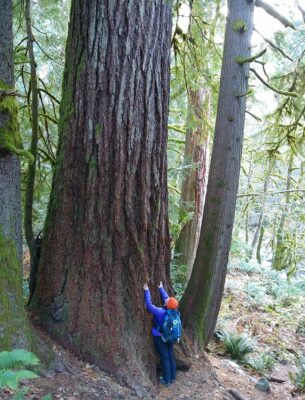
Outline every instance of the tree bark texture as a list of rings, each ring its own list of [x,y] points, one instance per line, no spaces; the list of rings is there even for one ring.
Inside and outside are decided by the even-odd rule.
[[[193,218],[184,225],[179,236],[175,247],[175,251],[179,265],[185,265],[187,268],[187,275],[189,280],[193,266],[196,254],[200,233],[207,180],[207,166],[209,135],[207,123],[209,118],[210,98],[208,90],[202,88],[200,89],[189,89],[188,102],[189,111],[184,160],[189,167],[186,169],[181,191],[181,207],[188,212],[193,214]]]
[[[9,135],[13,134],[15,129],[11,129],[17,118],[17,108],[14,97],[9,99],[5,95],[0,97],[0,350],[19,347],[28,348],[29,344],[29,333],[26,315],[23,303],[21,262],[22,258],[22,232],[20,168],[20,162],[17,156],[6,148],[3,144],[10,140]],[[0,83],[1,89],[14,89],[13,60],[12,4],[11,0],[0,0]],[[12,137],[12,142],[16,141]]]
[[[218,315],[224,288],[229,250],[231,241],[239,177],[246,103],[246,97],[249,67],[248,63],[238,64],[235,58],[239,56],[250,57],[250,43],[252,32],[253,2],[245,0],[229,0],[220,86],[215,132],[201,232],[195,262],[190,280],[181,301],[181,310],[185,328],[190,338],[200,346],[207,343],[212,336]]]
[[[153,289],[159,280],[169,283],[170,245],[167,214],[167,162],[166,157],[169,87],[171,23],[171,8],[167,0],[115,0],[73,0],[72,4],[68,37],[59,129],[60,136],[57,163],[44,235],[37,286],[31,305],[32,309],[39,314],[43,325],[66,346],[107,370],[129,381],[147,382],[156,374],[150,331],[151,321],[143,305],[143,283],[149,280]]]
[[[35,288],[37,271],[38,257],[39,252],[38,251],[37,241],[33,231],[33,205],[35,184],[36,166],[38,143],[38,133],[39,129],[38,112],[38,88],[35,57],[34,50],[34,39],[32,29],[32,0],[25,0],[25,7],[26,27],[27,35],[27,47],[29,56],[31,77],[30,82],[30,96],[31,102],[30,106],[31,114],[31,143],[30,150],[34,160],[28,164],[25,198],[24,215],[24,227],[25,235],[30,254],[30,262],[31,266],[29,288],[31,297]]]

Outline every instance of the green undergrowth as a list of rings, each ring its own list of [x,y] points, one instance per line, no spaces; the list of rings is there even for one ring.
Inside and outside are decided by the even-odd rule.
[[[16,349],[9,351],[4,351],[0,352],[0,388],[7,388],[12,389],[16,393],[12,396],[12,400],[23,400],[29,391],[29,387],[26,386],[20,387],[20,382],[38,378],[38,376],[33,369],[38,366],[40,362],[36,355],[24,349]],[[44,397],[40,400],[52,400],[52,396],[50,394]]]
[[[294,374],[290,373],[289,376],[291,381],[292,381],[296,388],[296,391],[303,394],[304,392],[305,394],[305,352],[303,356],[299,358],[298,363],[298,371]]]
[[[34,160],[33,155],[27,151],[23,149],[21,137],[19,132],[18,115],[18,106],[15,97],[11,95],[7,96],[3,94],[0,98],[0,114],[2,115],[3,123],[0,127],[0,151],[12,152],[19,156],[27,158],[31,163]],[[6,85],[0,81],[0,90],[5,91],[9,91],[15,89]]]
[[[286,365],[288,370],[290,366],[299,367],[299,372],[291,378],[299,392],[302,391],[303,367],[299,360],[303,353],[303,339],[305,335],[304,303],[305,299],[305,280],[302,271],[294,277],[289,276],[283,271],[276,271],[271,268],[271,262],[265,262],[259,265],[255,260],[249,259],[249,248],[245,244],[237,242],[233,243],[223,299],[218,321],[216,327],[217,331],[225,332],[220,343],[215,341],[209,345],[210,351],[214,354],[226,356],[232,358],[250,373],[257,375],[271,374],[274,367],[278,364]],[[252,342],[255,337],[253,346],[248,348],[248,341]]]
[[[225,331],[221,331],[217,333],[219,341],[223,343],[225,352],[224,354],[229,355],[233,360],[244,361],[247,355],[253,352],[255,347],[255,343],[253,339],[251,339],[245,335],[241,335],[234,332]]]

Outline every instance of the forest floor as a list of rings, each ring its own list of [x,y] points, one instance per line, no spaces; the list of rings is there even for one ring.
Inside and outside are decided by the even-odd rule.
[[[283,276],[249,262],[243,265],[230,265],[221,311],[219,316],[217,329],[245,335],[255,341],[254,352],[249,355],[249,363],[234,361],[226,354],[223,344],[217,340],[210,342],[205,357],[194,358],[191,368],[187,372],[178,371],[176,383],[169,387],[157,386],[150,398],[162,400],[186,399],[231,400],[284,400],[294,398],[298,400],[305,400],[305,395],[297,392],[291,378],[298,370],[297,358],[305,353],[305,280],[287,281]],[[39,331],[39,336],[52,347],[56,355],[52,367],[39,378],[23,384],[30,388],[24,399],[41,400],[42,396],[51,394],[53,400],[89,400],[98,399],[105,400],[149,398],[136,387],[128,388],[97,368],[78,359],[68,351],[59,346],[43,333]],[[256,381],[263,376],[267,377],[270,385],[269,393],[261,392],[255,388]],[[0,392],[0,400],[12,399],[13,391],[6,389]]]

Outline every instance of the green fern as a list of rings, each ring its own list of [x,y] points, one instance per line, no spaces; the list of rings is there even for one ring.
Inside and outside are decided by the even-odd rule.
[[[244,335],[240,335],[232,332],[221,331],[218,335],[219,338],[224,344],[227,355],[228,353],[232,359],[242,361],[244,360],[245,356],[254,351],[254,341],[250,339]]]
[[[257,357],[248,359],[245,363],[245,366],[258,373],[261,374],[265,373],[267,371],[271,371],[275,364],[275,357],[273,353],[270,353],[264,352]]]
[[[11,351],[4,351],[0,352],[0,387],[7,387],[17,391],[14,395],[12,400],[23,400],[29,389],[28,387],[24,387],[18,391],[18,386],[20,381],[38,378],[37,374],[29,370],[23,369],[21,368],[28,366],[37,366],[40,362],[36,355],[26,350],[22,349],[16,349]],[[52,400],[51,393],[42,398],[42,400]]]
[[[38,375],[31,371],[27,370],[19,370],[17,371],[8,369],[6,370],[0,371],[0,387],[8,387],[14,390],[17,390],[19,382],[23,380],[34,379],[38,377]]]
[[[0,352],[0,371],[8,369],[17,368],[21,366],[35,366],[39,364],[39,359],[32,353],[23,349],[14,349],[16,350],[8,351],[4,351]]]
[[[18,390],[18,385],[20,381],[28,379],[33,379],[38,377],[38,375],[31,371],[22,368],[29,366],[34,366],[39,364],[38,358],[32,353],[23,349],[16,349],[11,351],[4,351],[0,352],[0,387],[8,387],[14,390]]]

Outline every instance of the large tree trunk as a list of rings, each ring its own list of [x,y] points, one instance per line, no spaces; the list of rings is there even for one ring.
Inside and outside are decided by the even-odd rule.
[[[154,357],[150,334],[150,321],[143,304],[142,283],[149,280],[153,287],[160,279],[169,282],[170,245],[167,214],[166,146],[167,140],[171,23],[171,8],[167,0],[136,1],[130,0],[73,0],[72,4],[67,45],[59,133],[60,137],[57,163],[46,224],[36,291],[31,303],[33,310],[38,313],[44,326],[65,345],[105,369],[132,382],[136,380],[146,382],[155,375]]]
[[[207,123],[209,116],[210,101],[209,96],[209,90],[203,89],[189,89],[188,100],[189,113],[188,118],[188,128],[186,134],[186,139],[184,159],[189,166],[185,171],[185,176],[182,184],[180,204],[183,210],[193,214],[192,219],[187,222],[183,227],[179,235],[175,248],[176,258],[179,265],[185,265],[187,268],[187,275],[189,280],[193,266],[196,254],[199,238],[201,226],[205,193],[207,180],[207,172],[208,146],[209,136]]]
[[[220,88],[214,140],[201,232],[197,253],[191,277],[181,302],[181,309],[185,328],[190,338],[199,345],[206,344],[211,337],[216,323],[222,298],[226,273],[229,249],[231,240],[239,178],[245,111],[249,66],[246,59],[235,59],[239,56],[250,57],[250,43],[252,32],[253,2],[245,0],[229,0]]]
[[[16,154],[20,149],[21,143],[18,130],[17,111],[17,106],[14,96],[11,95],[14,90],[13,59],[12,5],[12,0],[0,0],[0,105],[0,328],[0,350],[16,347],[29,348],[29,332],[26,315],[23,303],[22,284],[22,270],[21,266],[22,254],[22,231],[20,171],[20,162]]]

